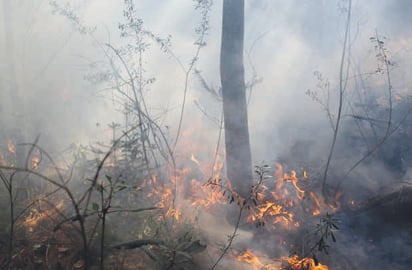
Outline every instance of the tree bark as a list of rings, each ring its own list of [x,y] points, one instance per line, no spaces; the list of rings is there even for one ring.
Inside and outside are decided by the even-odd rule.
[[[223,0],[223,7],[222,32],[220,63],[220,72],[222,89],[224,118],[227,176],[232,185],[233,189],[243,197],[247,196],[251,186],[252,180],[252,169],[248,125],[248,119],[244,77],[243,53],[244,33],[244,0]]]

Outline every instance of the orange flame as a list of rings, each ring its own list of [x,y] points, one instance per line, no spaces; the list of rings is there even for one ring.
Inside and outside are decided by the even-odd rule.
[[[287,269],[298,270],[329,270],[328,266],[318,263],[317,264],[313,258],[305,258],[301,259],[296,255],[293,256],[287,259],[288,264],[292,267]]]
[[[141,190],[150,186],[150,190],[147,193],[148,198],[151,198],[155,200],[155,206],[163,210],[164,216],[159,216],[159,219],[161,219],[165,216],[174,218],[178,222],[181,218],[182,214],[181,210],[176,207],[175,200],[175,193],[173,188],[169,186],[164,184],[158,183],[156,175],[153,175],[149,180],[145,179],[141,185],[136,188],[137,190]],[[176,178],[171,180],[176,181]]]
[[[261,261],[258,256],[251,251],[250,250],[246,250],[243,254],[237,256],[236,259],[241,262],[244,262],[248,264],[252,265],[254,270],[263,269],[261,268],[265,266],[264,265]]]
[[[32,163],[32,168],[33,170],[37,169],[40,163],[40,158],[38,157],[33,157],[31,161]]]
[[[201,183],[195,179],[192,179],[191,184],[192,203],[190,204],[193,206],[201,206],[207,210],[208,210],[214,205],[222,204],[227,201],[224,195],[220,190],[215,188],[213,189]]]
[[[30,215],[29,215],[23,220],[23,224],[27,229],[29,232],[33,232],[35,227],[43,220],[44,220],[56,213],[56,210],[58,210],[62,209],[64,205],[64,201],[60,200],[59,202],[55,204],[55,208],[53,209],[41,209],[41,207],[37,208],[32,208],[30,211]]]
[[[297,198],[301,201],[304,197],[305,191],[301,189],[298,185],[299,178],[298,180],[297,174],[295,170],[291,170],[291,173],[283,172],[283,166],[277,162],[276,167],[275,176],[278,181],[276,185],[276,190],[278,191],[283,188],[284,182],[291,182],[295,190]],[[303,173],[303,178],[307,180],[307,173],[305,170]]]
[[[316,193],[310,192],[310,196],[315,203],[316,204],[316,208],[315,208],[312,213],[315,217],[316,216],[320,214],[320,202],[319,200],[315,194]]]
[[[340,192],[336,194],[334,199],[333,202],[334,203],[329,203],[328,206],[334,213],[337,209],[339,209],[341,205],[340,202],[340,201],[342,194],[341,192]]]
[[[299,187],[298,187],[297,183],[299,180],[297,176],[296,171],[292,170],[290,174],[284,172],[283,181],[288,181],[292,182],[293,186],[295,189],[296,195],[299,200],[302,200],[304,196],[305,193],[306,192]]]
[[[299,179],[296,171],[292,170],[289,173],[284,171],[283,166],[277,162],[274,175],[277,180],[274,189],[266,186],[262,185],[262,193],[258,193],[256,197],[260,203],[250,211],[253,213],[248,217],[248,222],[262,222],[265,217],[270,218],[270,223],[275,224],[280,223],[288,229],[291,229],[290,224],[295,227],[299,227],[299,221],[294,221],[294,214],[291,210],[298,202],[303,200],[305,196],[305,191],[298,184]],[[303,179],[307,179],[308,175],[306,171],[303,171]]]
[[[8,139],[7,144],[8,151],[11,153],[16,154],[16,148],[12,140],[10,139]]]
[[[253,209],[254,213],[254,214],[248,217],[248,221],[252,221],[255,222],[263,220],[266,217],[270,217],[274,218],[272,222],[274,224],[281,223],[286,226],[287,226],[291,223],[293,223],[293,213],[288,212],[282,205],[279,205],[272,202],[266,202],[265,204],[259,205]]]

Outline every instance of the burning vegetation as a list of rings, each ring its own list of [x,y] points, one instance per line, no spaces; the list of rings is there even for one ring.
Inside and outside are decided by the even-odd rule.
[[[118,25],[120,43],[99,42],[92,28],[84,26],[70,5],[62,5],[50,0],[51,9],[72,24],[79,33],[92,39],[98,46],[105,58],[100,62],[91,64],[89,72],[84,77],[95,86],[109,91],[116,111],[121,111],[121,124],[112,122],[104,128],[96,124],[104,140],[87,144],[73,143],[62,153],[58,153],[38,136],[32,142],[24,120],[13,124],[19,127],[0,134],[0,201],[3,208],[0,214],[0,269],[92,270],[97,269],[117,270],[150,269],[156,270],[223,269],[267,270],[398,269],[412,264],[411,223],[412,192],[410,177],[412,162],[412,131],[409,118],[412,111],[409,87],[395,87],[393,80],[393,63],[386,39],[377,32],[370,38],[378,68],[367,77],[360,71],[353,74],[350,30],[352,6],[349,0],[342,12],[346,17],[339,79],[334,85],[320,72],[314,73],[318,83],[315,90],[309,90],[305,93],[326,112],[327,131],[317,127],[311,127],[316,135],[302,134],[292,147],[278,152],[271,161],[254,167],[252,176],[246,111],[249,100],[235,95],[230,89],[240,89],[244,96],[260,81],[255,74],[250,82],[243,83],[243,65],[234,73],[230,70],[232,58],[224,58],[236,49],[238,58],[243,59],[243,46],[229,45],[235,37],[225,34],[221,37],[230,43],[222,47],[222,67],[228,68],[222,75],[222,89],[214,89],[196,68],[201,49],[206,45],[212,1],[206,0],[193,1],[202,21],[196,28],[195,54],[186,66],[172,51],[171,38],[158,36],[147,29],[132,0],[125,0],[122,20]],[[156,79],[147,74],[145,55],[155,43],[163,53],[177,62],[184,72],[183,100],[178,122],[174,128],[165,125],[163,119],[146,99]],[[217,105],[219,116],[212,115],[214,107],[195,102],[199,117],[188,125],[184,125],[187,92],[192,74],[196,74],[202,87]],[[224,5],[225,15],[238,14],[238,25],[243,25],[243,5],[232,3]],[[71,102],[70,84],[67,79],[60,95],[64,104]],[[243,33],[239,30],[235,38],[243,42]],[[241,77],[241,82],[233,85],[234,77]],[[328,134],[327,144],[323,133]]]
[[[157,173],[147,177],[127,179],[122,175],[127,169],[118,164],[126,164],[127,155],[120,145],[103,155],[96,171],[85,175],[82,168],[92,161],[84,157],[66,169],[55,164],[43,150],[34,142],[28,152],[27,167],[20,168],[15,160],[2,164],[2,181],[12,187],[14,181],[21,181],[20,176],[31,181],[27,187],[30,192],[25,194],[9,193],[14,202],[17,198],[22,202],[11,204],[10,214],[13,218],[9,252],[3,252],[2,262],[12,268],[41,269],[84,269],[99,263],[108,269],[137,269],[139,264],[143,269],[149,265],[154,268],[169,268],[191,267],[197,260],[205,262],[196,256],[204,257],[206,252],[222,261],[223,268],[232,260],[244,266],[248,265],[254,269],[329,269],[312,258],[298,259],[297,254],[285,260],[280,252],[266,254],[259,248],[243,252],[237,251],[236,239],[239,233],[249,231],[255,234],[252,241],[257,244],[262,236],[261,244],[266,245],[268,241],[278,241],[283,248],[291,248],[294,244],[281,236],[296,234],[304,223],[331,208],[321,202],[311,189],[311,179],[307,171],[302,170],[301,179],[296,171],[285,172],[284,166],[277,162],[275,171],[266,165],[256,167],[257,178],[247,198],[242,198],[233,191],[229,182],[222,180],[223,165],[219,157],[212,168],[206,168],[193,154],[187,155],[188,160],[179,162],[184,166],[169,173],[169,181]],[[209,224],[214,224],[204,218],[208,216],[219,222],[217,230],[225,230],[229,235],[229,243],[223,243],[223,251],[216,248],[221,240],[209,238],[204,234],[210,232]],[[326,249],[328,235],[335,239],[332,230],[325,232],[319,226],[320,242],[305,253],[312,254],[314,250]],[[70,179],[84,176],[85,191],[73,192],[80,187]],[[12,144],[8,142],[7,151],[13,155],[17,155]],[[202,178],[210,170],[214,176],[205,182]],[[104,164],[116,152],[116,159]],[[334,224],[332,229],[339,229]],[[123,235],[120,239],[119,232]]]

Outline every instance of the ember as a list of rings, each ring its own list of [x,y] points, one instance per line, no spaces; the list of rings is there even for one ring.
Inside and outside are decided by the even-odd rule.
[[[315,261],[313,258],[305,258],[301,259],[296,255],[293,256],[287,259],[287,263],[290,264],[286,267],[281,269],[288,270],[329,270],[328,266],[327,266]]]

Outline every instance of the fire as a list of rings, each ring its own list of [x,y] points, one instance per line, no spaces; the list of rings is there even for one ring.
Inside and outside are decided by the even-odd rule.
[[[160,176],[155,175],[148,177],[135,190],[142,191],[150,200],[150,204],[162,209],[162,215],[159,215],[159,220],[165,218],[172,218],[178,226],[185,223],[184,218],[188,217],[191,210],[198,207],[203,211],[212,211],[214,206],[228,202],[228,190],[226,194],[220,189],[205,185],[205,179],[211,179],[216,182],[215,187],[219,187],[224,164],[223,159],[217,154],[211,166],[206,166],[204,156],[198,156],[190,152],[180,155],[185,157],[186,164],[172,172],[168,181],[160,181]],[[306,198],[312,201],[314,206],[313,215],[320,215],[321,203],[315,194],[305,189],[310,180],[306,170],[297,171],[293,170],[287,171],[278,162],[275,172],[270,173],[275,176],[275,181],[269,180],[260,186],[254,197],[256,200],[255,205],[250,204],[250,211],[246,221],[256,223],[266,223],[271,225],[282,226],[289,229],[304,224],[302,220],[295,220],[300,214],[297,207],[300,202],[306,202]],[[262,256],[251,250],[247,250],[236,256],[236,260],[247,264],[256,269],[279,269],[279,265],[269,268],[267,263],[268,257]],[[312,258],[299,259],[295,256],[287,260],[292,270],[328,270],[327,266],[319,264]],[[34,209],[31,215],[24,220],[25,225],[31,230],[49,215],[47,211]],[[38,169],[41,161],[41,155],[34,153],[31,159],[31,169]],[[16,153],[16,148],[11,139],[7,143],[9,153]],[[56,206],[57,210],[62,206]]]
[[[304,196],[305,192],[305,191],[300,188],[297,184],[299,180],[297,176],[296,170],[295,172],[293,169],[290,173],[284,173],[283,177],[283,181],[290,182],[292,183],[296,193],[297,198],[299,198],[299,200],[302,200]]]
[[[211,208],[210,207],[214,205],[222,204],[227,201],[224,195],[224,194],[217,189],[212,189],[201,183],[195,179],[192,179],[191,184],[192,206],[202,206],[202,207],[207,210]]]
[[[253,266],[253,269],[256,270],[264,268],[265,265],[263,264],[258,256],[251,251],[250,250],[246,250],[244,253],[237,256],[236,259],[241,262],[244,262]]]
[[[158,199],[158,201],[155,205],[159,208],[164,210],[165,215],[168,216],[172,217],[176,220],[178,221],[179,220],[181,216],[181,212],[180,210],[175,208],[172,204],[174,192],[173,192],[172,188],[168,187],[166,187],[157,183],[157,178],[153,176],[152,181],[154,185],[155,183],[155,187],[148,193],[148,197],[152,197],[156,199]]]
[[[184,200],[189,199],[189,204],[195,208],[200,207],[204,210],[211,211],[214,206],[226,203],[227,201],[225,194],[222,193],[218,185],[222,184],[220,176],[222,172],[224,164],[220,155],[216,153],[214,160],[211,165],[206,162],[200,162],[197,156],[193,153],[187,155],[191,163],[183,169],[178,170],[175,178],[171,180],[178,185],[178,196],[183,194]],[[196,178],[192,177],[193,172],[197,172]],[[206,184],[212,181],[216,185],[208,185]],[[209,178],[209,180],[205,184],[205,179]]]
[[[32,169],[35,169],[33,170],[37,169],[40,163],[40,158],[38,157],[33,157],[31,161],[32,161]]]
[[[224,165],[224,163],[221,156],[220,155],[216,155],[215,165],[214,163],[213,166],[213,175],[217,177],[219,177],[222,172]]]
[[[33,232],[34,228],[42,221],[48,218],[57,212],[55,211],[57,210],[61,210],[64,206],[64,202],[65,201],[61,200],[59,202],[55,204],[54,209],[47,207],[45,208],[47,209],[42,209],[40,202],[42,201],[39,201],[39,206],[40,207],[31,209],[30,214],[24,219],[23,223],[29,232]]]
[[[162,194],[160,194],[160,199],[156,206],[160,208],[166,208],[169,200],[171,199],[172,195],[173,192],[171,188],[160,188],[161,191],[162,189]]]
[[[254,213],[254,214],[248,217],[248,221],[257,222],[263,221],[265,217],[272,217],[273,219],[272,224],[282,223],[286,226],[293,222],[293,213],[288,212],[282,205],[279,205],[272,202],[266,202],[265,204],[259,205],[253,209]]]
[[[305,191],[299,185],[299,180],[297,172],[294,169],[289,172],[284,172],[283,166],[277,162],[274,174],[276,181],[274,187],[267,186],[263,185],[261,188],[262,192],[257,194],[257,200],[259,203],[251,209],[251,214],[248,218],[248,221],[260,224],[264,223],[265,218],[270,219],[270,224],[282,224],[286,229],[291,229],[290,224],[295,227],[299,227],[299,221],[294,221],[295,214],[292,210],[297,204],[305,198]],[[307,179],[308,175],[306,171],[303,171],[303,179]]]
[[[305,191],[301,189],[298,185],[299,177],[298,179],[297,174],[295,170],[291,170],[291,173],[283,172],[283,166],[277,162],[276,166],[277,168],[274,174],[276,179],[278,179],[278,181],[276,185],[276,190],[279,191],[283,187],[285,182],[291,182],[294,188],[296,195],[299,200],[302,200],[305,194]],[[307,173],[305,170],[303,173],[303,178],[307,180]]]
[[[316,208],[315,208],[312,213],[315,217],[316,216],[320,214],[320,205],[321,205],[319,200],[316,195],[312,192],[310,192],[310,196],[315,203],[316,204]]]
[[[296,181],[292,181],[293,185],[295,189],[296,193],[298,199],[301,200],[304,198],[305,192],[306,191],[304,191],[298,187],[297,183],[297,179]]]
[[[305,217],[304,214],[307,213],[313,216],[319,216],[323,212],[335,212],[340,206],[340,193],[335,196],[333,203],[327,204],[321,201],[314,191],[307,189],[310,185],[307,171],[302,169],[302,173],[298,175],[297,171],[293,170],[287,172],[281,164],[277,163],[274,173],[275,178],[275,182],[264,182],[260,188],[260,191],[255,194],[253,203],[250,208],[250,213],[246,221],[252,222],[259,226],[273,225],[278,224],[289,230],[299,227]],[[304,207],[296,207],[300,205]]]
[[[7,144],[8,151],[11,153],[16,154],[16,148],[12,140],[10,139],[8,139]]]
[[[180,187],[173,183],[178,182],[182,179],[187,176],[188,170],[184,169],[176,172],[175,176],[172,179],[172,183],[170,184],[159,183],[158,178],[155,174],[149,179],[145,179],[141,185],[140,185],[135,189],[139,190],[143,190],[148,189],[147,193],[147,197],[153,199],[156,207],[163,210],[163,215],[159,216],[159,220],[165,217],[171,217],[177,221],[181,220],[182,216],[182,210],[178,208],[178,207],[175,189]]]
[[[301,259],[296,255],[286,259],[289,265],[289,267],[283,269],[302,270],[329,270],[328,266],[320,264],[319,262],[314,262],[316,261],[312,258],[305,258]]]
[[[219,208],[221,204],[229,203],[231,192],[230,184],[221,179],[221,175],[224,165],[224,158],[220,155],[214,156],[213,162],[204,162],[207,157],[202,154],[204,144],[187,144],[188,149],[182,149],[179,156],[184,160],[177,160],[175,166],[179,169],[171,168],[170,181],[159,181],[155,176],[147,180],[139,189],[149,189],[146,193],[157,207],[163,209],[160,219],[169,217],[176,221],[176,226],[188,221],[201,228],[206,227],[205,232],[210,232],[210,221],[205,218],[219,221]],[[246,221],[271,228],[287,229],[280,232],[293,231],[301,224],[305,224],[305,218],[312,215],[316,216],[321,214],[321,208],[328,207],[319,200],[316,194],[307,188],[311,184],[308,172],[302,169],[298,170],[287,170],[281,164],[277,163],[274,171],[269,173],[275,177],[271,180],[265,178],[253,194],[253,200],[246,201],[247,198],[235,198],[239,205],[244,207],[243,200],[247,203],[246,217]],[[260,255],[254,250],[246,250],[235,257],[238,262],[247,264],[254,269],[281,269],[281,261],[278,257],[274,260],[264,255]],[[311,258],[300,259],[296,256],[287,260],[290,268],[294,270],[328,270],[327,266],[320,264]],[[219,231],[223,230],[220,222],[220,226],[216,226]],[[284,244],[285,248],[290,244],[285,240]],[[222,240],[220,234],[215,242]],[[271,266],[266,262],[270,262]]]
[[[341,205],[340,203],[340,200],[342,196],[342,193],[340,192],[336,194],[334,199],[333,202],[334,203],[329,203],[328,206],[334,213],[337,209],[339,209]]]
[[[166,217],[167,216],[173,217],[176,221],[180,221],[182,216],[182,215],[181,211],[177,208],[169,208],[166,213]]]
[[[189,213],[197,211],[196,208],[200,207],[204,210],[211,211],[213,206],[227,202],[226,198],[218,188],[212,189],[205,184],[203,179],[207,177],[209,173],[216,181],[220,181],[220,175],[223,168],[223,163],[218,154],[213,166],[204,166],[203,162],[200,162],[195,153],[186,154],[187,159],[183,161],[183,166],[179,169],[177,169],[171,173],[169,183],[159,183],[157,176],[153,175],[150,179],[146,179],[138,188],[138,190],[148,189],[147,193],[148,197],[153,199],[155,206],[163,210],[163,215],[158,218],[168,217],[172,217],[177,221],[181,221],[184,215],[190,219],[193,217]],[[202,177],[203,182],[193,177],[195,172],[197,177]]]
[[[307,172],[305,169],[303,172],[303,177],[304,179],[308,179],[308,177],[309,177]]]
[[[193,153],[191,155],[191,161],[192,161],[200,167],[200,163],[196,157],[195,157]]]

